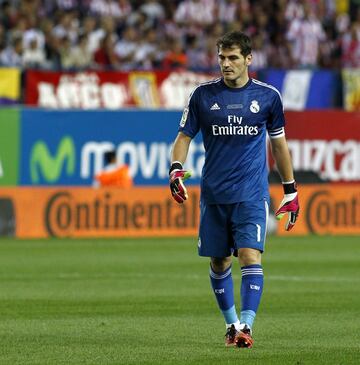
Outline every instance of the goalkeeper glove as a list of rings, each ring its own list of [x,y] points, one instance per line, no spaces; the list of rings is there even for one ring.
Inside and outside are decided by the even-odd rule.
[[[182,164],[179,162],[174,162],[171,166],[169,172],[169,177],[170,187],[171,193],[174,199],[179,203],[183,203],[188,197],[187,191],[183,182],[191,176],[191,174],[189,171],[183,170]]]
[[[295,181],[288,183],[283,183],[284,194],[284,198],[281,202],[279,207],[275,214],[276,219],[280,220],[288,212],[288,219],[285,225],[285,230],[290,231],[293,227],[297,219],[299,212],[299,208],[298,195]]]

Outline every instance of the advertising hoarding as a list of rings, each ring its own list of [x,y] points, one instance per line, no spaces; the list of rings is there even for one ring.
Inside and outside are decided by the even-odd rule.
[[[126,107],[159,108],[171,108],[182,109],[186,104],[190,93],[199,83],[211,80],[214,76],[209,74],[186,71],[137,71],[129,72],[107,71],[66,72],[42,71],[30,70],[26,72],[25,105],[57,109],[108,109],[113,110]]]
[[[337,89],[341,87],[340,77],[337,73],[327,70],[273,70],[266,70],[262,75],[265,82],[277,88],[282,95],[285,110],[293,110],[300,111],[314,109],[327,109],[341,106]]]
[[[21,177],[20,181],[22,185],[92,185],[94,176],[104,167],[104,154],[112,149],[116,150],[118,163],[128,163],[135,185],[162,185],[167,184],[171,145],[176,135],[182,112],[168,111],[147,111],[131,110],[118,112],[102,111],[54,111],[32,110],[28,109],[23,111],[22,118]],[[194,141],[189,152],[188,167],[194,171],[192,184],[198,183],[203,163],[203,149],[199,135]]]
[[[348,111],[360,111],[360,69],[352,69],[343,69],[342,71],[343,85],[343,89],[344,109]]]
[[[179,205],[173,200],[167,187],[135,187],[128,189],[98,189],[79,187],[20,187],[0,189],[0,202],[7,200],[7,205],[11,208],[6,216],[6,228],[4,235],[14,234],[20,238],[63,237],[118,237],[167,236],[172,237],[197,236],[199,219],[199,188],[193,186],[188,188],[189,198],[185,204]],[[300,186],[300,213],[298,221],[291,232],[284,231],[285,218],[278,224],[277,235],[301,235],[314,234],[323,235],[360,234],[360,184],[318,184]],[[278,206],[283,196],[282,186],[274,185],[270,187],[271,205],[274,209]]]
[[[115,148],[119,164],[127,163],[136,185],[167,185],[171,145],[176,135],[181,115],[181,111],[128,110],[120,111],[61,111],[25,109],[22,113],[20,185],[92,185],[94,175],[102,169],[104,153]],[[295,173],[301,172],[312,173],[318,180],[326,182],[360,182],[360,114],[341,111],[317,111],[297,112],[287,111],[286,116],[286,135],[292,158]],[[204,158],[204,149],[201,142],[201,132],[190,144],[186,167],[194,172],[188,184],[199,185]],[[269,153],[269,167],[271,171],[276,169]]]
[[[19,140],[19,110],[15,108],[0,108],[0,186],[12,186],[18,184],[19,160],[20,158],[19,153],[20,149]]]
[[[0,106],[17,104],[20,102],[21,84],[21,69],[1,67],[0,70]]]

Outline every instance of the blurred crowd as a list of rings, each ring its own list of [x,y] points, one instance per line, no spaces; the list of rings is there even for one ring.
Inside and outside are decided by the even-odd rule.
[[[184,69],[211,71],[217,69],[216,40],[228,30],[242,30],[253,39],[253,63],[251,67],[254,71],[265,68],[323,68],[360,67],[360,1],[356,0],[141,0],[0,0],[0,65],[27,68],[67,70],[79,69],[116,70]]]

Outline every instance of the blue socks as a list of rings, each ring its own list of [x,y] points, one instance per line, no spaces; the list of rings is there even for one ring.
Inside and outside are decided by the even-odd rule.
[[[253,265],[245,266],[241,268],[242,275],[241,292],[241,296],[242,308],[240,318],[240,323],[245,324],[252,328],[253,324],[259,304],[261,299],[263,288],[263,272],[262,265],[255,264]]]
[[[227,325],[239,323],[238,318],[236,311],[234,302],[233,283],[231,272],[231,265],[226,271],[217,273],[213,271],[210,264],[210,279],[213,290],[218,303],[218,305],[223,314],[225,321]]]
[[[258,307],[261,299],[263,288],[263,272],[262,265],[255,264],[253,265],[245,266],[241,268],[242,275],[241,292],[241,300],[242,308],[240,318],[240,323],[252,328]],[[212,269],[210,264],[210,278],[212,287],[220,309],[227,325],[234,324],[238,327],[239,322],[234,303],[233,282],[231,272],[231,266],[223,272],[216,273]]]

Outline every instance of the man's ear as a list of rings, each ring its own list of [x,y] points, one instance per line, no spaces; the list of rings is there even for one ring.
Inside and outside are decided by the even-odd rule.
[[[252,54],[250,54],[246,56],[246,65],[249,66],[251,64],[252,60]]]

